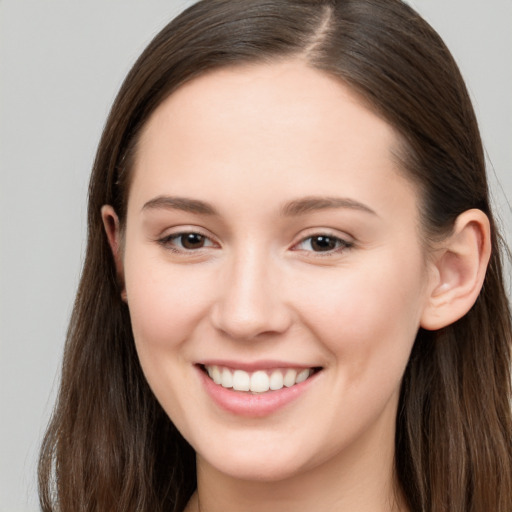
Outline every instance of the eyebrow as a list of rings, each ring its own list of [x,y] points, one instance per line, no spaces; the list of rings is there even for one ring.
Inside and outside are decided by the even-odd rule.
[[[347,198],[316,196],[312,196],[290,201],[281,208],[281,215],[288,217],[291,216],[297,216],[320,210],[341,208],[354,209],[374,215],[378,215],[375,211],[366,205],[353,199]],[[178,210],[201,215],[218,215],[217,210],[209,203],[199,200],[184,197],[170,196],[159,196],[150,200],[144,204],[142,210],[163,209]]]
[[[327,209],[345,208],[357,210],[374,215],[378,215],[375,211],[366,205],[353,199],[336,197],[311,196],[292,201],[284,205],[282,209],[282,214],[285,216],[296,216],[315,211]]]
[[[166,196],[159,196],[145,203],[142,210],[161,209],[159,208],[174,210],[179,210],[191,213],[206,215],[218,215],[218,213],[213,206],[205,202],[199,200],[182,197]]]

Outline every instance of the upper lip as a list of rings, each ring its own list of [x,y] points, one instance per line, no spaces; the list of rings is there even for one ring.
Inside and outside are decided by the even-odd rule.
[[[207,359],[196,362],[199,366],[217,366],[235,369],[243,370],[247,372],[254,372],[260,370],[268,370],[282,368],[280,369],[292,368],[296,369],[317,368],[321,366],[314,364],[306,364],[302,363],[278,360],[260,360],[248,362],[246,361],[237,361],[221,359]]]

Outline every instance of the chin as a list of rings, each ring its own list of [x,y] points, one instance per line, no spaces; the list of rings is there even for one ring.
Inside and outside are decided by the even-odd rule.
[[[300,471],[299,467],[286,464],[269,464],[267,460],[265,463],[245,463],[235,462],[231,464],[224,462],[216,466],[217,470],[232,478],[245,481],[272,483],[281,481],[292,477]]]
[[[262,450],[257,447],[251,450],[243,451],[231,446],[228,453],[218,454],[206,454],[206,457],[199,456],[219,472],[232,478],[245,481],[266,482],[276,482],[284,480],[294,476],[301,472],[306,470],[307,461],[297,459],[297,454],[302,452],[300,449],[296,449],[293,456],[289,456],[282,450],[277,449],[267,450]]]

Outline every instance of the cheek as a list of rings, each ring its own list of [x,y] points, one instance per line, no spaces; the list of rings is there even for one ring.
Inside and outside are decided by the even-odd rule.
[[[331,275],[326,274],[325,278],[306,281],[307,286],[297,288],[294,292],[296,297],[300,297],[304,305],[302,309],[304,321],[323,343],[339,364],[350,364],[351,378],[358,378],[370,371],[382,374],[388,373],[395,380],[406,364],[418,329],[424,298],[424,285],[422,260],[420,256],[407,258],[400,254],[382,254],[376,258],[369,258],[363,265],[338,269]]]
[[[144,251],[133,251],[125,262],[125,282],[133,332],[139,355],[143,356],[145,352],[151,353],[157,358],[164,352],[170,353],[179,348],[191,332],[205,315],[209,307],[208,298],[211,294],[212,283],[208,273],[199,271],[190,267],[177,267],[144,254]]]

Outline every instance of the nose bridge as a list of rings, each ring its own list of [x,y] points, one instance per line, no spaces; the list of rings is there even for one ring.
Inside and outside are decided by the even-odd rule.
[[[279,269],[269,251],[259,247],[248,245],[243,250],[234,252],[225,264],[225,268],[220,277],[218,300],[214,307],[213,317],[215,326],[233,338],[244,339],[250,339],[264,333],[272,333],[283,332],[289,324],[289,314],[280,294],[279,285]]]

